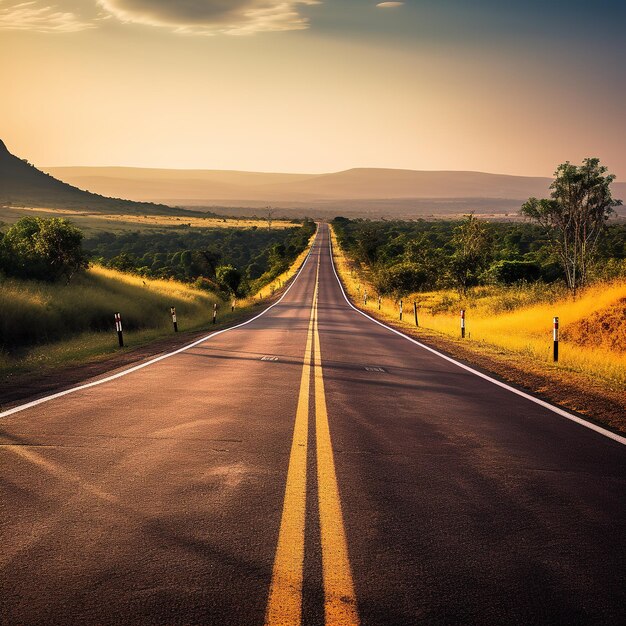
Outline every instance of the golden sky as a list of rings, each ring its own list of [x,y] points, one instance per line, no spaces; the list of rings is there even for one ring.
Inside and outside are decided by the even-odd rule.
[[[74,165],[114,165],[303,172],[327,172],[356,167],[467,170],[550,176],[558,163],[598,155],[622,181],[626,176],[625,73],[623,61],[626,50],[618,25],[626,14],[623,3],[607,1],[593,14],[583,2],[519,2],[439,0],[376,3],[363,0],[290,1],[256,0],[190,0],[178,3],[161,0],[0,0],[0,135],[11,151],[41,166]],[[568,5],[566,16],[556,9]]]

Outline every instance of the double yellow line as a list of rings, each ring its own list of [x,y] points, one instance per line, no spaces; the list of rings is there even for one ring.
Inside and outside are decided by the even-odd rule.
[[[307,338],[286,486],[283,509],[265,622],[267,626],[301,625],[302,616],[302,602],[305,532],[308,431],[311,370],[314,369],[314,385],[317,476],[324,592],[325,623],[329,625],[358,625],[359,621],[337,481],[327,412],[318,327],[319,257]]]

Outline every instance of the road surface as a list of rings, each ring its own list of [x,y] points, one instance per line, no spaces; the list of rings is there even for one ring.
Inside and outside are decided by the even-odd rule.
[[[283,300],[257,319],[134,372],[0,417],[0,619],[2,624],[402,624],[626,624],[626,446],[455,365],[360,315],[347,304],[332,268],[327,227],[323,225],[306,263]]]

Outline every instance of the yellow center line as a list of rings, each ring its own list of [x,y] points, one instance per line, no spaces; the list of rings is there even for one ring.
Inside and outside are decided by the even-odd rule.
[[[310,316],[292,444],[288,469],[283,509],[265,622],[267,626],[297,625],[301,623],[306,501],[306,478],[310,385],[313,335],[313,324],[317,291],[317,276]]]
[[[350,564],[332,447],[325,394],[318,324],[317,305],[318,290],[316,289],[315,301],[314,334],[315,421],[316,427],[318,495],[322,554],[322,562],[325,600],[325,621],[327,625],[355,625],[359,624],[355,593]]]
[[[308,330],[295,424],[286,483],[284,502],[265,622],[267,626],[300,625],[302,620],[302,597],[306,504],[306,475],[310,382],[312,366],[314,370],[314,384],[318,493],[325,606],[325,622],[329,625],[358,625],[359,621],[336,474],[326,404],[319,336],[317,312],[319,285],[320,257],[318,258],[316,278]]]

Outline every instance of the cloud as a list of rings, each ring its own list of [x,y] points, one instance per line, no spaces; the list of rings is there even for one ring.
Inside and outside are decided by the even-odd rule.
[[[44,4],[34,1],[19,2],[11,1],[7,2],[0,0],[0,30],[14,30],[33,31],[47,33],[70,33],[90,29],[96,27],[88,20],[82,20],[73,12],[59,10],[57,6]]]
[[[404,2],[398,1],[389,1],[385,2],[381,2],[376,5],[377,7],[382,8],[392,8],[399,7],[404,5]]]
[[[212,34],[221,33],[238,35],[266,31],[302,30],[308,28],[308,19],[300,13],[301,6],[319,4],[321,0],[185,0],[181,1],[163,0],[98,0],[100,6],[121,21],[169,28],[179,33],[198,34]]]

